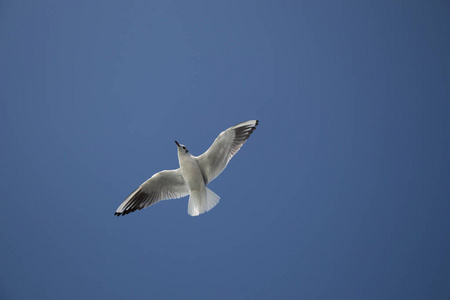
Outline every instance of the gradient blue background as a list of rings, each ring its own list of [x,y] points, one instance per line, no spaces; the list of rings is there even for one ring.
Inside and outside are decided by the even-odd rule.
[[[1,1],[0,6],[0,114],[1,136],[0,299],[450,299],[450,6],[448,1]],[[124,217],[114,217],[113,212],[136,187],[159,170],[178,168],[175,139],[187,145],[195,156],[204,152],[222,130],[248,119],[259,119],[261,124],[226,169],[209,187],[222,198],[217,208],[195,219],[187,215],[187,198],[167,201]]]

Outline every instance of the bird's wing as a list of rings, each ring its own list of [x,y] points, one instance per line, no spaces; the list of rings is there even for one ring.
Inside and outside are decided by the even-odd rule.
[[[190,193],[189,189],[183,177],[180,169],[174,170],[165,170],[155,174],[145,182],[130,195],[126,199],[118,208],[114,214],[118,216],[127,214],[145,208],[162,200],[180,198],[186,196]]]
[[[217,177],[225,168],[230,160],[239,150],[255,129],[258,124],[258,120],[252,120],[243,122],[227,129],[220,134],[206,152],[196,158],[205,180],[205,184],[207,184]]]

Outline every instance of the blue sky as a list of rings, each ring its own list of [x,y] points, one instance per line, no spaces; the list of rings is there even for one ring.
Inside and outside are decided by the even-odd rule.
[[[450,132],[450,7],[447,1],[385,1],[3,1],[0,5],[0,118],[1,138],[0,299],[439,299],[450,298]],[[193,219],[187,213],[187,198],[167,201],[123,217],[114,217],[115,208],[138,186],[157,171],[178,168],[175,139],[187,146],[195,156],[205,151],[222,130],[249,119],[260,119],[259,127],[221,175],[209,187],[222,198],[212,211]]]

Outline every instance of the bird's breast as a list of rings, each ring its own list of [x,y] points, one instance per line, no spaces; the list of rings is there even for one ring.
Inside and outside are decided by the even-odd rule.
[[[182,159],[180,159],[180,166],[182,174],[191,191],[194,190],[200,190],[205,186],[203,176],[197,162],[191,157],[186,157]]]

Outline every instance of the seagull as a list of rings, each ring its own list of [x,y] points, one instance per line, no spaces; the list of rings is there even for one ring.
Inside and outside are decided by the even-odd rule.
[[[250,120],[231,127],[220,133],[208,150],[199,156],[192,156],[185,145],[180,144],[176,141],[180,168],[173,170],[164,170],[155,174],[137,188],[134,192],[130,194],[120,206],[116,209],[115,216],[125,215],[152,205],[162,200],[175,199],[184,197],[190,194],[188,205],[188,214],[192,216],[197,216],[210,210],[218,204],[220,197],[206,186],[217,177],[226,167],[231,158],[237,153],[255,129],[258,124],[259,120]]]

